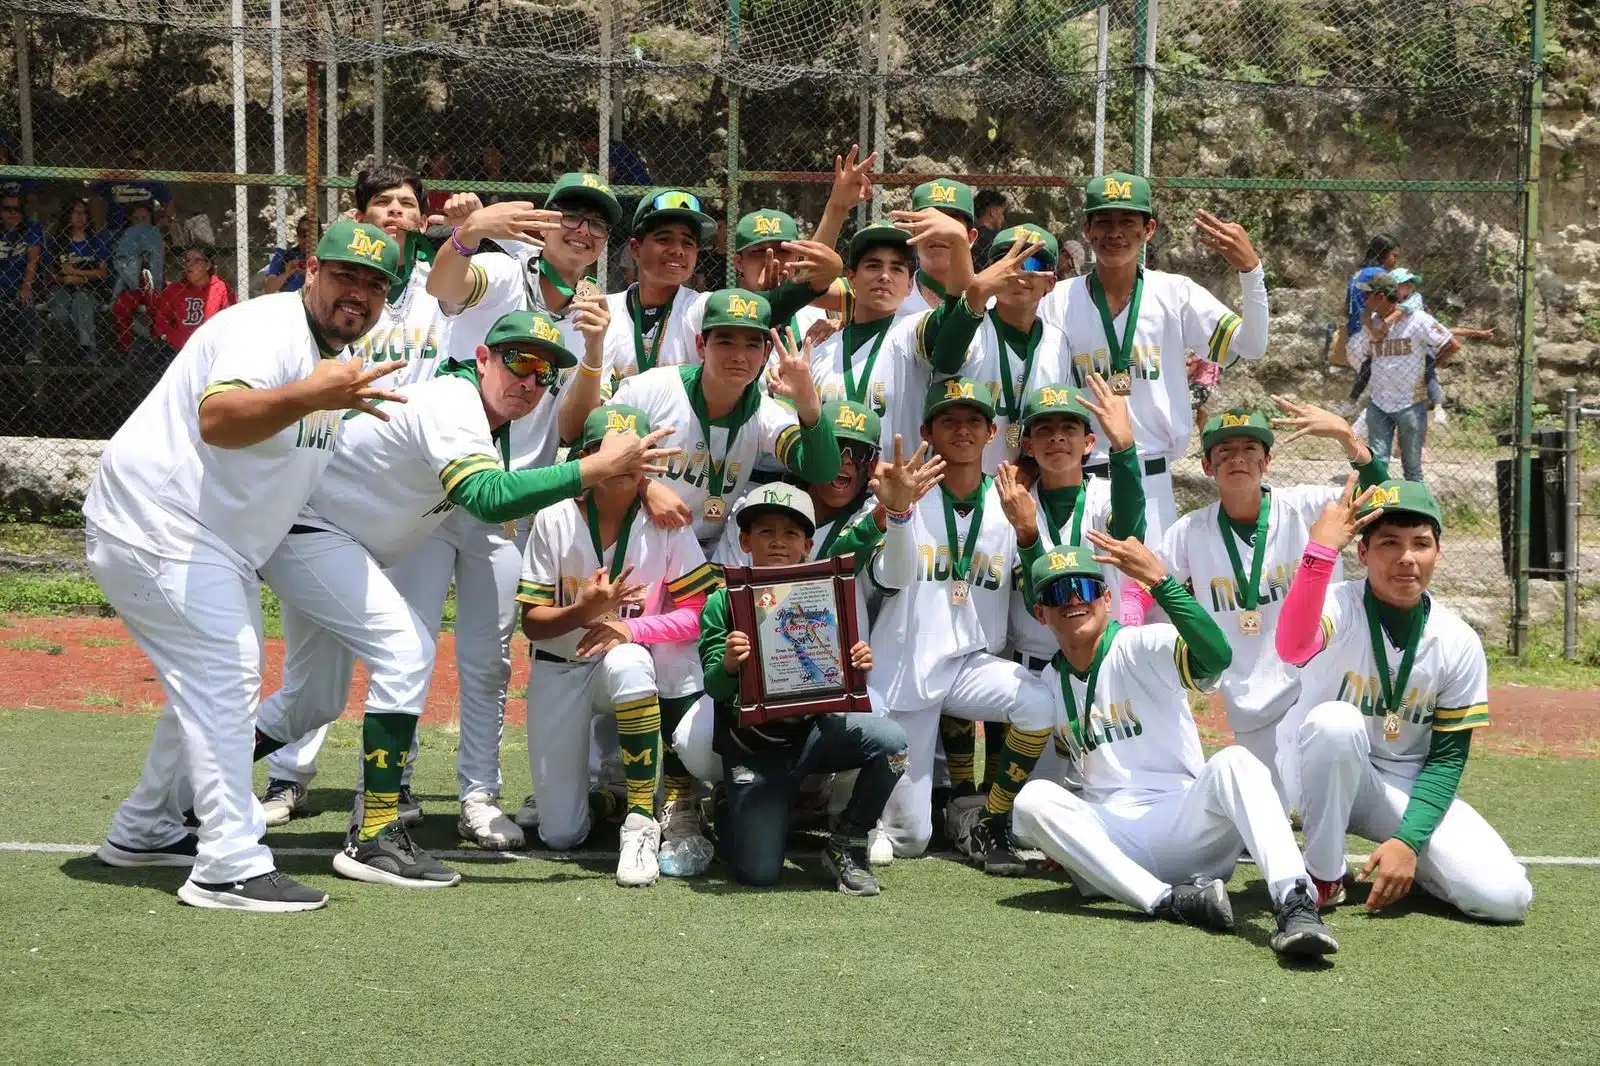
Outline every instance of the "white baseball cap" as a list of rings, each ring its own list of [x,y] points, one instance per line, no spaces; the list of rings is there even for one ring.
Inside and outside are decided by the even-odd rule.
[[[813,536],[816,528],[815,512],[812,500],[807,492],[793,485],[781,482],[774,482],[751,489],[736,508],[734,517],[741,531],[748,532],[750,524],[760,512],[772,510],[787,512],[799,521],[807,537]]]

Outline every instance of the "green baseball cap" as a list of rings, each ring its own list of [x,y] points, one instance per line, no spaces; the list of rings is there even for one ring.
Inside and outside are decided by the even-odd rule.
[[[1373,275],[1364,282],[1357,282],[1355,287],[1360,291],[1381,295],[1392,299],[1398,296],[1398,283],[1394,273],[1384,272]]]
[[[1128,210],[1154,216],[1150,184],[1146,178],[1125,172],[1115,172],[1091,178],[1085,188],[1085,215],[1108,210]]]
[[[708,296],[705,305],[701,333],[708,336],[715,327],[731,327],[757,329],[765,335],[771,328],[771,308],[767,299],[762,295],[740,288],[717,290]]]
[[[548,357],[554,365],[560,368],[569,368],[577,365],[578,359],[565,345],[565,340],[553,319],[545,312],[515,311],[504,315],[496,321],[487,334],[483,344],[492,349],[507,347],[517,350],[533,350]]]
[[[641,237],[657,226],[672,223],[686,224],[702,245],[715,235],[716,221],[706,213],[699,197],[681,190],[658,188],[652,190],[638,205],[632,223],[632,236]]]
[[[950,179],[942,178],[917,186],[912,195],[912,210],[935,208],[955,213],[965,219],[970,228],[976,218],[973,189],[964,183]]]
[[[1020,241],[1025,247],[1040,244],[1044,245],[1037,255],[1054,269],[1059,259],[1059,245],[1055,237],[1046,230],[1024,224],[1005,229],[996,234],[991,244],[994,256],[998,257],[1010,251],[1013,246]]]
[[[995,413],[988,387],[966,377],[953,377],[931,384],[927,390],[924,403],[922,425],[929,425],[937,414],[947,409],[958,406],[970,406],[980,411],[988,420],[993,421]]]
[[[877,247],[894,246],[904,248],[909,252],[910,233],[890,224],[877,224],[858,229],[851,238],[848,247],[848,267],[853,270],[868,250]]]
[[[1212,448],[1223,440],[1236,437],[1244,437],[1258,440],[1270,454],[1275,439],[1268,418],[1258,412],[1235,408],[1211,417],[1205,424],[1202,431],[1202,451],[1207,457]]]
[[[737,506],[734,517],[739,529],[747,532],[752,521],[762,513],[769,511],[787,512],[798,521],[808,538],[814,535],[816,527],[815,510],[809,494],[802,489],[784,482],[773,482],[758,487],[752,488]]]
[[[1360,511],[1358,517],[1366,515],[1381,507],[1386,515],[1402,513],[1419,515],[1432,521],[1436,529],[1442,531],[1443,524],[1441,511],[1437,501],[1425,483],[1392,479],[1379,484],[1369,501]]]
[[[622,207],[607,185],[598,175],[582,172],[571,172],[560,175],[545,202],[545,208],[549,209],[558,202],[580,202],[601,211],[611,226],[616,226],[624,216]]]
[[[1079,420],[1092,430],[1095,424],[1091,413],[1084,404],[1082,391],[1065,384],[1035,389],[1025,397],[1019,422],[1023,433],[1028,433],[1036,420],[1043,417],[1057,415]]]
[[[1104,572],[1101,564],[1094,559],[1094,548],[1088,544],[1058,545],[1036,559],[1032,565],[1030,573],[1033,587],[1036,592],[1058,579],[1077,576],[1085,576],[1104,580]]]
[[[761,244],[800,240],[798,227],[794,218],[785,212],[774,210],[759,210],[747,214],[740,218],[735,231],[733,249],[736,254]]]
[[[627,405],[614,404],[599,407],[589,413],[584,422],[579,442],[579,451],[584,452],[598,446],[609,432],[616,431],[630,432],[641,438],[647,436],[652,429],[648,416],[643,410]]]
[[[392,238],[376,226],[351,220],[342,220],[331,225],[317,245],[315,256],[321,262],[341,262],[376,270],[393,283],[400,280],[403,263],[403,243]]]
[[[865,444],[876,451],[881,445],[881,421],[878,415],[867,406],[850,401],[831,401],[822,405],[821,414],[822,420],[833,426],[835,437],[842,441],[853,441]]]
[[[1389,272],[1396,285],[1407,284],[1420,285],[1423,281],[1423,276],[1403,267],[1399,267]]]

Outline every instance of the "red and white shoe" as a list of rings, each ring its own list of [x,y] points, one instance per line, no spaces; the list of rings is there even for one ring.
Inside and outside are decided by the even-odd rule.
[[[1316,890],[1318,911],[1330,910],[1347,902],[1347,886],[1352,880],[1348,870],[1341,878],[1331,881],[1326,881],[1312,877],[1311,880]]]

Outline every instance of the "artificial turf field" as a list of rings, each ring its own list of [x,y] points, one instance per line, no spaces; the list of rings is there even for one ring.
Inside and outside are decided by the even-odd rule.
[[[850,900],[825,886],[809,839],[778,890],[747,891],[718,876],[630,891],[615,887],[603,829],[581,856],[508,859],[474,851],[450,851],[467,880],[456,889],[408,892],[340,880],[328,865],[342,834],[359,739],[351,723],[336,725],[318,783],[309,796],[317,815],[268,833],[283,869],[331,893],[327,910],[285,917],[194,911],[175,900],[184,872],[109,870],[88,855],[138,774],[154,722],[151,715],[0,711],[0,1020],[0,1063],[780,1063],[1450,1063],[1600,1063],[1600,936],[1594,919],[1600,878],[1600,760],[1477,755],[1462,789],[1521,855],[1586,858],[1590,865],[1532,865],[1536,905],[1524,927],[1483,926],[1422,898],[1377,919],[1348,906],[1329,918],[1342,949],[1330,965],[1310,969],[1282,966],[1266,945],[1273,918],[1256,868],[1242,864],[1232,884],[1237,932],[1220,936],[1149,920],[1111,902],[1086,903],[1060,878],[995,879],[943,857],[898,862],[881,872],[884,896]],[[427,730],[417,785],[430,816],[417,837],[432,850],[456,850],[452,733]],[[510,730],[504,759],[509,803],[527,791],[526,751]],[[80,846],[52,852],[14,850],[16,842]]]

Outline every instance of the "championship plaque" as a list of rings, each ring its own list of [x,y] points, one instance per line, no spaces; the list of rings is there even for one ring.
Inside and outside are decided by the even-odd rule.
[[[853,554],[808,563],[773,567],[727,567],[725,573],[733,625],[751,637],[752,651],[739,670],[739,727],[756,726],[779,719],[816,714],[871,711],[863,672],[852,666],[849,651],[860,639]]]

